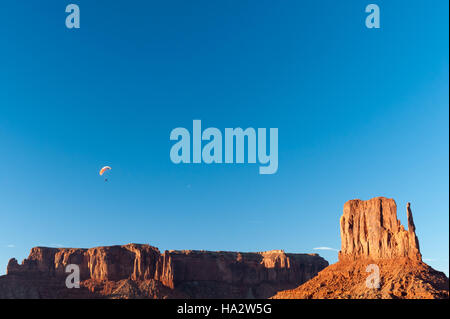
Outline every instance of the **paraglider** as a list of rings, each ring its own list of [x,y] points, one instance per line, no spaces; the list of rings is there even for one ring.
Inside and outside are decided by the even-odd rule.
[[[105,172],[111,170],[111,167],[109,166],[105,166],[99,171],[99,175],[102,176],[103,176]],[[107,177],[106,179],[105,177],[105,182],[108,181]]]

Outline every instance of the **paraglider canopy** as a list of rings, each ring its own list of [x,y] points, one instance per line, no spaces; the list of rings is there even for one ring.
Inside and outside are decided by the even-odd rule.
[[[111,170],[111,167],[109,166],[105,166],[102,168],[101,169],[99,173],[100,176],[102,176],[106,171]]]

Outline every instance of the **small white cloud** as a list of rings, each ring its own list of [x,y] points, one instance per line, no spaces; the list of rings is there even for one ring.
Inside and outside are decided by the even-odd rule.
[[[423,258],[423,261],[430,262],[437,261],[437,259],[429,258]]]
[[[11,248],[14,248],[16,246],[14,244],[10,244],[5,247]]]
[[[329,247],[317,247],[312,249],[317,250],[325,250],[334,251],[338,252],[340,250]]]

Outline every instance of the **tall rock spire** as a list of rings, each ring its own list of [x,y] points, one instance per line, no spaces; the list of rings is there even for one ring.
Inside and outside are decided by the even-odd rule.
[[[409,201],[407,204],[407,210],[408,230],[409,236],[408,236],[410,243],[409,242],[409,247],[411,250],[410,254],[417,255],[419,260],[421,260],[420,248],[418,238],[415,232],[415,226]]]
[[[408,231],[414,233],[415,233],[415,225],[413,219],[412,212],[410,207],[410,203],[408,201],[407,206],[407,213],[408,227]]]

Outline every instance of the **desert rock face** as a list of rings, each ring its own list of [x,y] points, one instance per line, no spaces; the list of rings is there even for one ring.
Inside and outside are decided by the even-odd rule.
[[[395,200],[382,197],[378,197],[366,201],[356,200],[351,200],[345,203],[343,215],[340,220],[341,238],[341,249],[338,262],[324,269],[314,278],[295,289],[279,292],[272,298],[281,299],[357,299],[362,298],[377,299],[381,298],[386,299],[396,298],[419,299],[449,298],[449,280],[444,273],[435,270],[426,264],[422,262],[418,239],[416,235],[410,204],[407,204],[408,231],[404,229],[397,217]],[[376,268],[378,273],[378,285],[368,277],[374,278]]]
[[[272,298],[277,299],[442,299],[449,298],[449,281],[445,274],[436,270],[422,262],[403,257],[394,259],[381,259],[377,260],[363,259],[348,261],[340,261],[324,269],[315,277],[295,289],[279,292]],[[374,272],[370,265],[376,265],[379,270],[379,288],[369,288],[365,283]]]
[[[282,251],[272,251],[257,253],[192,251],[165,251],[162,255],[157,248],[149,245],[129,244],[122,246],[98,247],[89,249],[36,247],[32,249],[28,258],[19,265],[16,259],[11,259],[7,268],[7,275],[0,277],[0,298],[174,298],[268,298],[278,291],[295,287],[311,278],[329,264],[317,254],[287,254]],[[69,263],[79,265],[81,289],[69,289],[64,286],[67,274],[64,270]]]
[[[351,200],[345,203],[343,215],[340,220],[341,240],[341,250],[339,254],[339,260],[367,258],[377,259],[386,258],[407,257],[413,260],[421,260],[421,256],[417,237],[415,233],[415,228],[409,202],[407,206],[408,228],[406,231],[397,218],[397,208],[394,200],[382,197],[378,197],[366,201],[358,200]]]
[[[56,248],[36,247],[31,250],[29,257],[20,264],[14,258],[9,261],[6,276],[0,276],[0,298],[269,298],[384,298],[449,298],[449,280],[443,273],[435,270],[422,261],[410,204],[406,208],[408,228],[403,227],[397,217],[397,208],[394,200],[380,197],[365,201],[352,200],[345,203],[343,214],[340,220],[341,238],[341,248],[338,262],[330,266],[324,259],[315,254],[287,254],[280,250],[254,253],[197,251],[188,250],[159,252],[158,248],[148,245],[133,244],[85,249],[77,248]],[[68,289],[65,285],[67,274],[65,270],[68,264],[77,264],[80,270],[80,288]],[[378,286],[367,279],[375,274],[374,269],[378,272]]]
[[[65,267],[69,264],[75,264],[79,266],[80,270],[80,280],[92,279],[97,280],[110,280],[115,281],[128,278],[135,279],[153,279],[156,271],[156,265],[160,256],[159,249],[148,245],[142,245],[130,244],[123,246],[97,247],[91,249],[33,247],[29,256],[20,266],[14,258],[9,261],[7,268],[7,275],[27,274],[40,273],[51,277],[66,276]]]

